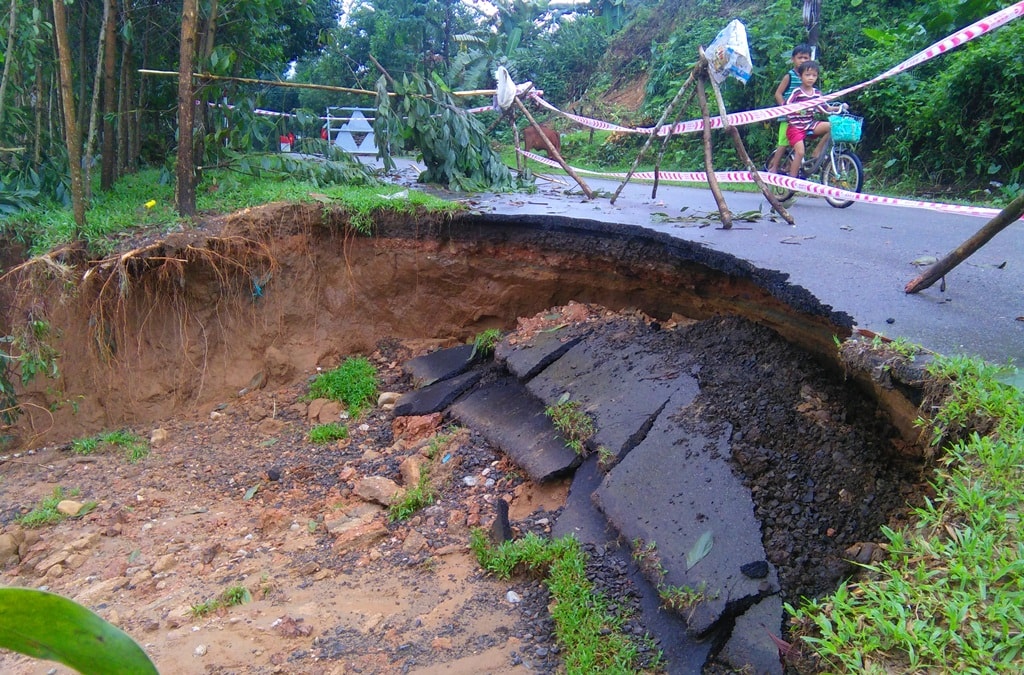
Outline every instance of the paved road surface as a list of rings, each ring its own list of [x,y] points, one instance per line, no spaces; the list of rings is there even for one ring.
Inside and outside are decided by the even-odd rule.
[[[822,199],[801,195],[790,209],[797,225],[768,217],[768,203],[759,193],[726,192],[726,201],[734,214],[759,210],[765,215],[754,222],[735,221],[732,230],[721,230],[716,219],[709,222],[706,215],[718,216],[710,190],[660,184],[656,200],[651,198],[652,184],[630,181],[612,206],[610,198],[621,182],[583,176],[597,197],[588,201],[571,178],[556,175],[553,180],[539,179],[536,194],[485,194],[472,197],[477,208],[502,213],[560,216],[635,225],[699,243],[744,259],[758,267],[785,272],[793,283],[807,289],[822,302],[853,317],[857,326],[894,339],[903,338],[940,353],[979,356],[995,363],[1024,362],[1024,221],[1011,225],[948,275],[944,292],[938,283],[918,294],[905,294],[904,285],[924,270],[913,263],[927,257],[942,258],[987,223],[985,218],[950,215],[934,211],[863,204],[835,210]],[[403,161],[403,182],[417,174],[413,166]]]
[[[1010,226],[947,276],[945,292],[937,285],[911,296],[904,292],[905,284],[924,270],[912,264],[926,256],[942,258],[987,223],[986,219],[914,209],[858,204],[845,209],[833,209],[822,199],[802,195],[790,209],[797,225],[767,218],[768,204],[759,193],[727,192],[726,200],[733,213],[761,210],[766,216],[755,222],[735,222],[732,230],[721,230],[716,219],[709,226],[703,216],[718,213],[709,190],[660,185],[656,199],[652,199],[650,183],[630,182],[612,206],[610,197],[621,183],[583,177],[598,197],[588,202],[573,182],[557,184],[540,180],[537,194],[486,195],[480,205],[505,213],[547,214],[637,225],[730,253],[759,267],[786,272],[792,282],[807,289],[823,302],[852,316],[858,326],[895,339],[901,337],[941,353],[974,355],[999,363],[1024,358],[1024,221]]]

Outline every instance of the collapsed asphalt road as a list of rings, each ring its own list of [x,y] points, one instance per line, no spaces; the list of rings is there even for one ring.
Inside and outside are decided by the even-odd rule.
[[[880,526],[902,518],[920,479],[918,463],[898,456],[895,430],[880,420],[872,403],[850,384],[838,381],[803,353],[768,330],[736,317],[665,327],[647,317],[596,313],[583,322],[568,324],[555,312],[549,324],[514,333],[498,346],[494,364],[473,359],[471,345],[444,350],[414,360],[405,366],[420,388],[402,397],[395,409],[396,416],[442,411],[484,436],[538,482],[574,475],[568,501],[554,522],[553,535],[571,534],[603,551],[616,551],[628,563],[644,598],[644,623],[658,637],[672,673],[699,673],[711,663],[761,673],[783,671],[773,637],[784,634],[782,603],[828,591],[854,571],[850,551],[871,541]],[[568,449],[545,411],[565,400],[575,401],[593,418],[596,430],[583,457]]]

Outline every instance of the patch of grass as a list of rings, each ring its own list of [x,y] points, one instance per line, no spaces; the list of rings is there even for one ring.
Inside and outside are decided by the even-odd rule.
[[[200,618],[228,607],[237,606],[249,602],[252,598],[249,590],[241,585],[234,585],[225,589],[219,596],[191,606],[189,611],[194,618]]]
[[[423,467],[416,485],[411,487],[404,492],[401,498],[390,505],[389,512],[389,521],[395,522],[407,519],[417,511],[434,503],[436,496],[435,490],[431,484],[427,467]]]
[[[324,398],[344,403],[353,418],[357,417],[366,409],[372,406],[377,392],[378,383],[375,369],[366,357],[349,357],[337,368],[320,374],[311,382],[309,398]]]
[[[91,437],[76,439],[71,442],[70,448],[73,453],[81,455],[90,455],[96,453],[104,445],[116,447],[123,450],[126,460],[130,463],[136,463],[149,456],[150,449],[147,441],[134,433],[124,430],[115,430]]]
[[[494,353],[496,345],[501,339],[501,331],[497,329],[488,329],[476,335],[474,339],[473,348],[471,358],[490,358]]]
[[[582,410],[579,403],[575,401],[568,400],[564,397],[561,401],[546,408],[545,413],[566,440],[566,445],[580,455],[585,453],[585,444],[596,432],[592,418]]]
[[[945,443],[944,454],[933,480],[935,496],[913,512],[915,522],[901,531],[883,528],[888,558],[867,566],[868,578],[847,582],[832,595],[786,609],[792,614],[793,632],[821,658],[832,672],[1024,672],[1024,527],[1021,520],[1021,505],[1024,501],[1024,397],[1019,390],[995,379],[1001,369],[973,359],[939,357],[929,371],[946,383],[945,400],[929,422],[934,443]]]
[[[562,649],[566,673],[618,672],[623,673],[641,672],[639,644],[623,632],[622,626],[630,617],[594,589],[585,572],[586,556],[575,537],[568,536],[555,540],[546,540],[532,533],[519,540],[508,541],[496,546],[492,545],[483,530],[475,529],[471,535],[471,547],[482,567],[502,579],[509,579],[516,570],[546,575],[545,584],[551,593],[554,603],[551,613],[556,626],[556,637]],[[657,664],[647,664],[656,669]]]
[[[15,518],[15,522],[25,528],[36,528],[56,524],[72,516],[65,515],[57,510],[58,504],[66,498],[64,489],[58,486],[54,488],[52,495],[43,499],[27,513],[21,515]],[[83,515],[93,510],[98,503],[91,501],[84,504],[78,515]],[[80,493],[76,488],[68,492],[67,496],[76,496]]]
[[[227,607],[240,605],[245,603],[251,601],[251,596],[249,590],[243,586],[239,585],[235,585],[229,587],[223,591],[220,597],[221,602]]]
[[[348,430],[346,426],[339,423],[332,422],[315,426],[309,431],[308,436],[310,442],[319,445],[330,443],[334,441],[344,439],[348,437]]]
[[[716,599],[719,593],[708,593],[703,582],[696,589],[686,586],[658,585],[658,593],[663,607],[685,617],[689,616],[701,603]]]

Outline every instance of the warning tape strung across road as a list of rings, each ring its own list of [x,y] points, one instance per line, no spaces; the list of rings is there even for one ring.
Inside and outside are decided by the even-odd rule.
[[[871,79],[824,96],[798,104],[793,104],[728,114],[727,119],[732,126],[740,126],[769,120],[840,98],[846,95],[906,71],[939,55],[956,48],[1009,22],[1024,15],[1024,1],[1020,1],[973,24],[937,42],[894,67]],[[589,128],[627,133],[639,133],[650,134],[654,128],[624,127],[599,120],[563,112],[539,96],[530,95],[538,104]],[[670,125],[665,125],[658,129],[658,135],[692,133],[703,129],[703,120],[697,119]],[[723,128],[722,120],[719,115],[711,118],[711,128]]]
[[[947,213],[991,219],[1000,213],[1000,209],[930,202],[852,192],[784,175],[764,172],[759,172],[759,176],[766,183],[782,188],[815,195],[832,197],[842,200],[909,208],[923,209]],[[663,181],[707,183],[707,172],[659,171],[658,178]],[[752,175],[749,171],[724,171],[713,174],[720,183],[754,183]],[[572,167],[575,172],[607,178],[627,178],[627,173],[605,173]],[[520,151],[522,155],[537,162],[557,168],[561,168],[559,164],[552,160],[532,153]],[[655,172],[634,172],[632,178],[642,180],[655,180]]]

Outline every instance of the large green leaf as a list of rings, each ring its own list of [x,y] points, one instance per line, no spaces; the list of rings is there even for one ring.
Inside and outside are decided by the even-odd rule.
[[[38,658],[57,661],[77,670],[85,675],[145,675],[158,673],[150,659],[138,644],[127,634],[86,608],[62,596],[38,590],[18,588],[0,588],[0,647]]]

